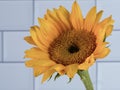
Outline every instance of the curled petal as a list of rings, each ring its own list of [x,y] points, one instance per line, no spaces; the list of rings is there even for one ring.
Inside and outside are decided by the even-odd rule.
[[[78,64],[73,64],[66,66],[66,69],[65,70],[69,78],[73,78],[74,76],[77,72],[78,68]]]
[[[113,25],[109,25],[106,29],[106,37],[108,37],[111,33],[113,29]]]
[[[61,64],[55,64],[57,65],[53,66],[53,70],[54,69],[61,75],[65,74],[65,70],[64,72],[65,66]]]
[[[109,42],[102,42],[98,44],[97,45],[95,51],[93,52],[94,54],[95,55],[100,52],[102,51],[100,50],[102,50],[107,46],[105,45],[109,44]]]
[[[95,60],[94,59],[94,55],[93,54],[87,58],[84,63],[80,64],[79,64],[78,68],[81,70],[88,70],[89,67],[94,64]]]
[[[34,73],[35,78],[36,77],[47,71],[50,67],[37,66],[33,67]]]
[[[99,51],[99,53],[94,54],[95,58],[97,59],[100,58],[98,59],[106,57],[110,52],[110,49],[105,47],[103,49]]]
[[[50,69],[48,70],[43,74],[42,83],[46,81],[47,79],[51,77],[51,75],[56,71],[54,69]]]

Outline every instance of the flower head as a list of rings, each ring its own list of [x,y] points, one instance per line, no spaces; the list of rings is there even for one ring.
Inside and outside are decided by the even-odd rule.
[[[30,30],[30,36],[25,37],[25,40],[29,43],[33,45],[34,45],[34,47],[30,49],[25,51],[25,57],[31,59],[25,62],[27,67],[32,67],[34,71],[34,75],[37,76],[43,74],[43,77],[42,82],[43,82],[49,78],[53,73],[57,72],[61,75],[62,75],[66,74],[69,78],[73,78],[75,74],[76,74],[78,70],[86,70],[92,65],[93,65],[96,60],[96,59],[103,58],[109,54],[110,50],[107,46],[108,42],[104,41],[111,33],[113,28],[113,24],[114,20],[113,21],[112,16],[106,18],[102,21],[100,21],[103,12],[102,10],[97,13],[96,11],[96,7],[92,7],[84,19],[80,8],[77,2],[75,1],[72,6],[72,11],[70,12],[67,10],[62,6],[61,6],[57,9],[53,9],[53,11],[47,10],[47,12],[44,16],[44,18],[38,18],[39,26],[32,26]]]

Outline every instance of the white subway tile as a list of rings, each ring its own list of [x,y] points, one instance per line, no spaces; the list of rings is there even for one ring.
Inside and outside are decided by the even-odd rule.
[[[9,63],[11,64],[5,63],[7,64],[0,63],[0,90],[33,90],[33,81],[32,70],[25,67],[24,63]]]
[[[120,90],[120,63],[116,63],[118,62],[114,63],[110,62],[112,63],[99,63],[98,66],[98,90]]]
[[[27,43],[24,39],[24,37],[29,35],[28,32],[5,32],[4,35],[4,62],[8,61],[6,62],[13,62],[11,61],[15,62],[13,61],[17,62],[21,62],[25,60],[23,57],[24,57],[24,52],[25,50],[30,48],[30,44]]]
[[[119,29],[120,27],[120,17],[119,13],[120,5],[120,0],[109,0],[111,1],[107,0],[97,0],[97,6],[98,10],[103,9],[104,10],[104,14],[103,17],[108,17],[109,15],[113,15],[113,19],[115,20],[115,29]]]
[[[55,89],[60,90],[85,90],[85,88],[79,76],[76,74],[72,81],[70,83],[66,83],[69,81],[68,77],[64,75],[65,76],[62,76],[55,81],[54,82],[54,78],[51,79],[51,80],[47,82],[47,80],[45,83],[41,84],[42,76],[37,77],[35,80],[35,90],[57,90]],[[92,81],[94,86],[94,90],[96,90],[96,64],[94,64],[89,70],[91,78]],[[55,76],[54,74],[53,78],[54,76]]]
[[[35,2],[35,16],[34,20],[35,24],[38,24],[38,22],[37,18],[39,17],[43,17],[44,15],[45,14],[46,14],[47,9],[53,10],[51,9],[56,8],[57,8],[61,5],[68,9],[70,12],[71,10],[72,6],[71,8],[73,2],[75,1],[73,0],[56,0],[58,1],[54,0],[52,0],[46,1],[48,0],[44,1],[45,0],[39,1],[41,0],[37,1],[37,0]],[[78,2],[81,8],[83,14],[85,17],[87,13],[91,7],[95,5],[95,0],[78,0]]]
[[[32,25],[33,19],[33,10],[32,12],[33,8],[33,2],[31,1],[0,1],[0,14],[1,12],[0,17],[0,30],[28,30],[28,28]]]

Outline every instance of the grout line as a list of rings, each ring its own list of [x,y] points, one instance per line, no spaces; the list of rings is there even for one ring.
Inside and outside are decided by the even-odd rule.
[[[35,90],[35,78],[33,74],[33,90]]]
[[[3,61],[5,62],[1,62],[4,63],[25,63],[25,61]]]
[[[113,29],[113,31],[120,31],[120,29]]]
[[[120,61],[97,61],[95,62],[102,63],[120,63]]]
[[[98,90],[98,62],[96,62],[96,90]]]
[[[55,0],[45,0],[47,1],[43,0],[34,0],[37,1],[46,1],[44,2],[51,1],[57,1]],[[59,1],[75,1],[73,0],[56,0]],[[83,0],[81,0],[81,1],[85,1]],[[78,1],[80,1],[78,0],[76,0]]]
[[[34,25],[35,13],[35,0],[33,0],[33,20],[32,24]]]
[[[4,60],[4,34],[5,33],[1,32],[1,43],[2,41],[1,46],[1,58],[2,60],[1,61],[3,64]]]
[[[29,32],[29,29],[28,30],[10,30],[10,29],[9,30],[0,30],[0,32]],[[34,25],[35,10],[34,10],[34,6],[33,6],[33,19],[32,18],[33,22],[32,23]],[[113,31],[120,31],[120,29],[113,29]],[[33,2],[34,3],[34,2]],[[33,5],[34,5],[34,4]]]
[[[33,20],[32,25],[34,25],[35,12],[35,0],[33,0],[33,19],[32,17]],[[35,79],[33,74],[33,90],[35,90]],[[33,73],[34,73],[34,72],[33,71]]]

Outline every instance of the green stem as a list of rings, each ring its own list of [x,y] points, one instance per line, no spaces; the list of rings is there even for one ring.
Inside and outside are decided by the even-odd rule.
[[[78,73],[78,74],[81,78],[81,79],[83,82],[86,89],[87,90],[94,90],[91,80],[89,75],[88,70],[84,70],[84,71],[79,70]]]

